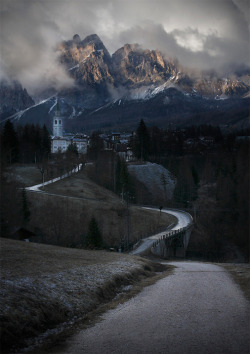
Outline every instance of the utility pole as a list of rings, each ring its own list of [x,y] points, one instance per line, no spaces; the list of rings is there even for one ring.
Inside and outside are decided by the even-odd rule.
[[[42,180],[43,188],[44,190],[44,168],[42,168],[41,170],[42,176]]]
[[[122,198],[122,204],[124,201],[124,184],[122,184],[122,194],[121,192]]]
[[[196,208],[195,203],[193,207],[194,207],[194,223],[196,223]]]
[[[130,241],[131,228],[130,225],[130,202],[134,197],[128,192],[125,193],[126,203],[126,220],[127,236],[126,240],[127,248],[126,246],[128,252],[129,251]]]
[[[39,168],[39,169],[42,175],[42,186],[44,189],[44,172],[45,172],[43,167]]]
[[[117,156],[113,155],[113,178],[114,188],[114,192],[116,192],[116,157]]]
[[[127,250],[129,250],[130,234],[130,219],[129,200],[130,197],[128,191],[126,194],[126,216],[127,232],[127,241],[126,239],[127,246]]]

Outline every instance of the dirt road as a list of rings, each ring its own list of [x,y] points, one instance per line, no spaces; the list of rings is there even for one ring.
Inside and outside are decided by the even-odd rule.
[[[243,294],[224,269],[215,265],[195,262],[172,262],[177,267],[174,274],[160,280],[155,284],[146,288],[139,294],[127,302],[104,314],[100,322],[70,338],[63,346],[47,353],[75,353],[94,354],[127,353],[131,354],[152,353],[171,353],[181,354],[185,353],[214,354],[246,354],[250,352],[249,302],[245,299]]]

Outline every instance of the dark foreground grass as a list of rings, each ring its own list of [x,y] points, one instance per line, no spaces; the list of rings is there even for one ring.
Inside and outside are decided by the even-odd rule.
[[[110,252],[98,251],[90,251],[22,242],[5,239],[1,239],[0,309],[1,313],[1,353],[9,353],[15,351],[21,353],[24,348],[29,348],[30,353],[45,343],[60,340],[68,334],[70,330],[83,323],[88,323],[94,319],[100,310],[100,305],[110,306],[115,306],[115,301],[111,305],[110,301],[118,296],[120,302],[128,296],[132,296],[147,284],[146,280],[163,270],[159,265],[148,260],[133,256]]]
[[[239,285],[241,289],[244,293],[247,299],[250,301],[250,264],[244,263],[228,263],[224,264],[218,264],[221,265],[228,270],[235,282]]]
[[[146,275],[145,274],[137,276],[128,282],[124,278],[122,282],[119,281],[119,286],[115,287],[115,291],[112,296],[108,300],[103,302],[95,309],[89,312],[73,325],[67,328],[59,334],[53,335],[44,343],[38,347],[32,350],[32,354],[58,353],[62,351],[63,352],[69,338],[78,332],[94,325],[101,320],[102,313],[115,308],[119,305],[127,301],[138,294],[145,287],[155,284],[159,280],[173,273],[174,266],[170,265],[165,265],[158,263],[150,263],[150,271],[148,265],[146,266],[147,270]]]

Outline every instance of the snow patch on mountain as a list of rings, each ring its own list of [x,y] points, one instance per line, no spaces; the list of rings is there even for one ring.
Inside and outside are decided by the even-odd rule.
[[[115,102],[110,102],[98,108],[90,113],[90,115],[99,111],[105,108],[106,108],[116,102],[114,101]]]
[[[76,68],[79,68],[79,64],[75,65],[75,66],[68,69],[70,71]]]
[[[148,100],[165,91],[170,88],[174,88],[179,89],[172,81],[172,80],[169,79],[168,81],[160,85],[156,86],[157,85],[144,86],[131,90],[129,96],[127,97],[131,100]]]
[[[217,95],[215,98],[215,100],[226,100],[230,98],[225,94],[220,94],[222,95]]]
[[[9,120],[17,120],[19,121],[22,116],[28,111],[31,109],[43,104],[47,102],[52,98],[50,97],[48,98],[43,100],[38,103],[18,112],[9,117],[8,117],[4,120],[2,122]]]
[[[56,99],[54,104],[53,104],[49,110],[48,114],[49,113],[50,114],[53,109],[56,105],[58,101],[57,99]]]
[[[71,119],[75,117],[76,115],[76,110],[74,106],[72,106],[72,112],[68,119]]]

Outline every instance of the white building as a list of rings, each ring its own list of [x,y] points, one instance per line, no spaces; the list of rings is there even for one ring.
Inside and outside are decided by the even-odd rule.
[[[60,115],[58,108],[59,107],[57,107],[54,118],[53,119],[53,136],[60,137],[64,136],[63,135],[63,119]]]
[[[63,118],[61,117],[57,106],[55,115],[53,119],[53,135],[51,138],[51,152],[54,153],[62,152],[62,153],[66,152],[69,145],[71,144],[75,144],[79,153],[81,154],[85,154],[87,153],[87,149],[89,142],[89,137],[86,135],[81,134],[71,135],[73,134],[67,135],[63,135]]]
[[[51,141],[52,141],[52,145],[51,152],[54,153],[62,152],[62,153],[66,152],[69,145],[71,144],[75,144],[79,153],[81,154],[85,154],[87,153],[87,149],[89,142],[89,138],[88,136],[82,137],[80,138],[76,136],[70,137],[60,137],[52,136]]]

